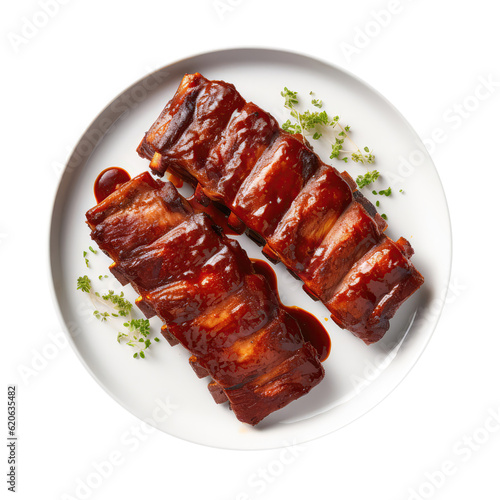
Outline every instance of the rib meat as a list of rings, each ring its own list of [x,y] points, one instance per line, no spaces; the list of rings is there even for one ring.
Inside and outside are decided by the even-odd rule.
[[[206,214],[194,212],[188,201],[181,196],[172,184],[154,180],[149,173],[143,173],[124,184],[99,204],[87,212],[87,222],[92,231],[91,236],[114,261],[110,269],[123,285],[130,282],[140,296],[136,302],[147,316],[157,315],[165,322],[161,331],[171,344],[180,343],[191,353],[190,363],[199,377],[209,375],[213,379],[208,387],[217,403],[228,399],[238,420],[254,425],[271,413],[310,391],[325,375],[315,348],[305,341],[297,321],[285,310],[263,276],[255,273],[250,260],[236,241],[226,238]]]
[[[284,132],[273,117],[253,103],[245,101],[231,84],[221,81],[209,81],[198,73],[184,76],[176,93],[147,133],[138,148],[138,154],[150,160],[151,171],[160,176],[168,171],[190,182],[198,194],[222,204],[231,211],[228,222],[246,226],[249,235],[264,246],[263,252],[272,260],[281,260],[293,274],[303,280],[305,290],[325,304],[337,325],[349,330],[369,344],[378,341],[389,328],[389,320],[404,301],[422,285],[424,279],[409,260],[412,252],[410,244],[404,238],[394,242],[383,234],[387,225],[370,202],[360,193],[351,177],[322,162],[300,135]]]

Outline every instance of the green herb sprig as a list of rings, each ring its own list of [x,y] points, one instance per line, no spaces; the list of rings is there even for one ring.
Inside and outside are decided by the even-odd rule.
[[[136,319],[132,318],[133,307],[132,303],[125,298],[123,292],[119,294],[110,289],[106,294],[101,294],[93,289],[91,279],[86,275],[77,278],[77,289],[88,294],[95,308],[92,315],[99,321],[106,322],[115,318],[124,318],[127,320],[121,324],[127,329],[126,333],[119,331],[117,339],[120,343],[125,341],[126,345],[133,347],[135,351],[133,355],[134,358],[145,358],[145,350],[149,348],[152,341],[148,338],[150,334],[150,324],[148,319]],[[154,341],[159,343],[159,339],[155,336]]]
[[[82,276],[84,277],[78,277],[77,280],[77,289],[83,291],[81,292],[90,293],[91,289],[91,282],[90,278],[86,275]]]
[[[391,187],[388,187],[388,188],[384,190],[380,190],[378,191],[378,195],[381,195],[390,196],[392,193]]]
[[[288,109],[293,120],[288,119],[282,124],[282,129],[293,134],[301,134],[305,137],[307,136],[312,137],[313,140],[317,140],[324,136],[328,130],[333,137],[329,140],[331,144],[331,150],[330,159],[335,158],[346,162],[350,159],[355,162],[366,164],[374,163],[375,157],[368,147],[363,148],[364,153],[360,149],[349,136],[350,126],[341,126],[339,116],[330,117],[326,111],[313,111],[307,110],[301,113],[296,107],[299,102],[298,93],[289,89],[286,86],[280,95],[285,99],[284,106]],[[322,109],[323,105],[323,101],[313,98],[310,103],[317,108]],[[345,139],[354,147],[354,151],[345,149]],[[310,96],[315,95],[311,91]]]
[[[368,172],[363,175],[359,175],[356,180],[359,189],[361,189],[366,186],[370,184],[379,178],[380,174],[377,170],[373,170]]]
[[[122,325],[128,329],[128,333],[119,332],[117,338],[118,342],[126,341],[126,345],[136,348],[140,348],[141,349],[133,354],[133,358],[145,358],[145,354],[144,351],[149,348],[152,343],[148,337],[150,334],[150,324],[148,319],[132,319]],[[158,342],[160,341],[156,336],[153,341]]]

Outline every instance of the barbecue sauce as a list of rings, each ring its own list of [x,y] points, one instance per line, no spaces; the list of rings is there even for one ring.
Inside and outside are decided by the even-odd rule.
[[[130,181],[131,178],[128,172],[121,168],[117,167],[110,167],[101,172],[94,182],[94,193],[97,203],[100,203],[119,187],[123,183]]]
[[[285,306],[280,302],[281,306],[297,321],[303,336],[318,352],[321,362],[325,361],[330,354],[331,344],[329,335],[318,319],[307,311],[295,306]],[[131,179],[127,171],[118,167],[111,167],[101,172],[94,182],[94,192],[97,203],[101,202],[121,185]],[[222,228],[226,235],[234,235],[243,233],[244,225],[238,233],[234,227],[228,226],[228,215],[224,213],[210,200],[207,205],[194,195],[187,199],[196,212],[205,212],[214,220],[215,224]],[[269,264],[259,259],[250,259],[256,273],[264,276],[275,294],[279,299],[276,274]]]
[[[182,188],[184,183],[182,179],[179,176],[169,171],[165,173],[165,175],[168,181],[169,181],[178,189]]]
[[[329,334],[317,318],[310,313],[298,307],[294,306],[289,307],[284,305],[280,302],[281,306],[297,321],[303,335],[304,339],[312,344],[318,352],[321,362],[324,362],[329,356],[331,348],[331,342]],[[277,287],[277,278],[275,273],[271,266],[265,261],[258,259],[250,259],[256,273],[264,276],[277,297],[279,297]]]

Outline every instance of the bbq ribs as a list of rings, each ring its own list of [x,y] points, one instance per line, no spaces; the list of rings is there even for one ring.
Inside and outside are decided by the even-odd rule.
[[[130,283],[140,296],[135,302],[148,318],[156,314],[164,323],[162,333],[171,344],[180,343],[191,353],[190,363],[199,377],[210,376],[213,380],[207,385],[217,403],[228,400],[238,420],[254,425],[271,413],[307,393],[323,379],[324,372],[316,349],[303,338],[299,324],[284,308],[264,277],[255,272],[247,255],[237,242],[226,237],[205,213],[196,213],[170,182],[155,181],[147,171],[125,183],[86,214],[92,237],[99,246],[114,262],[109,268],[122,285]]]
[[[404,237],[394,241],[383,234],[387,225],[370,202],[357,189],[356,184],[348,174],[322,162],[306,143],[301,135],[284,132],[273,117],[253,103],[245,101],[232,85],[222,81],[210,81],[196,73],[184,76],[176,93],[146,134],[138,148],[138,153],[149,160],[152,172],[160,176],[168,171],[191,183],[199,194],[225,206],[231,212],[228,219],[229,224],[246,227],[249,234],[264,246],[263,252],[272,260],[281,260],[293,274],[301,279],[307,292],[324,303],[339,326],[349,330],[368,344],[378,341],[389,329],[389,321],[403,302],[423,284],[424,279],[409,260],[414,250]]]

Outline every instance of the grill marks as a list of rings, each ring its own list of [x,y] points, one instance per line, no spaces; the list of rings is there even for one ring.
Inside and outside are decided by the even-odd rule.
[[[138,154],[152,161],[150,165],[154,172],[161,175],[168,169],[184,177],[213,201],[221,202],[232,212],[228,220],[235,225],[239,219],[246,225],[249,236],[265,246],[263,252],[273,260],[281,260],[293,273],[304,281],[305,289],[317,297],[327,306],[338,325],[349,330],[369,344],[380,339],[389,327],[389,320],[404,301],[423,284],[423,278],[409,260],[412,252],[409,243],[402,239],[395,242],[383,235],[386,225],[372,204],[357,191],[356,185],[349,175],[323,163],[304,142],[302,136],[289,134],[281,130],[273,117],[252,103],[246,103],[232,85],[221,81],[209,81],[197,73],[185,76],[174,97],[148,132],[138,148]],[[177,113],[181,116],[174,122]]]
[[[153,180],[149,173],[144,173],[124,184],[101,203],[86,213],[92,237],[115,261],[110,268],[123,285],[129,281],[140,296],[136,303],[147,316],[157,314],[165,323],[161,332],[171,344],[180,343],[192,353],[190,362],[198,376],[212,376],[209,389],[217,403],[229,400],[238,420],[254,425],[269,414],[303,395],[323,379],[324,372],[315,349],[304,340],[298,323],[280,304],[278,298],[263,276],[255,273],[250,261],[238,243],[223,236],[206,214],[193,212],[188,202],[180,196],[172,184]],[[272,379],[272,391],[268,388]]]

